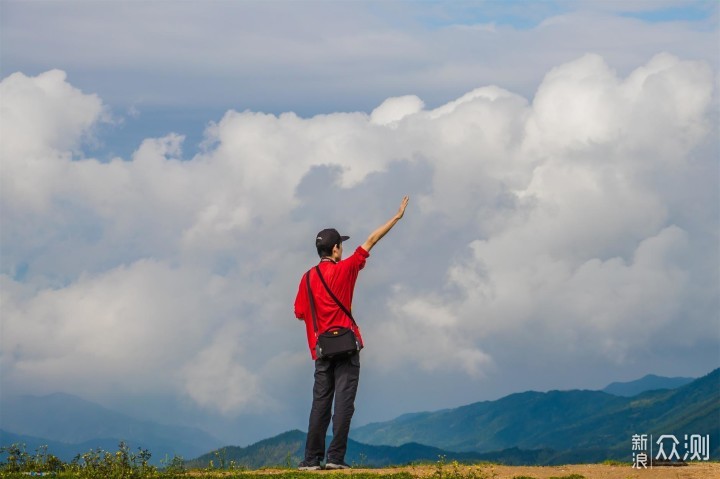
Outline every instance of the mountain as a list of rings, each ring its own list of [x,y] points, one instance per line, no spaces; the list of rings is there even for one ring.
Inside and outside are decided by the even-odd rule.
[[[665,377],[649,374],[637,380],[628,382],[614,382],[605,387],[602,391],[611,394],[618,396],[632,397],[644,392],[652,390],[669,389],[675,389],[691,382],[696,378],[682,377]]]
[[[597,462],[609,459],[629,461],[632,453],[630,440],[634,434],[674,434],[682,440],[684,434],[710,434],[710,457],[718,457],[720,449],[720,369],[676,389],[647,391],[632,397],[617,396],[601,391],[572,391],[528,392],[511,395],[498,400],[481,402],[458,408],[434,412],[406,414],[388,422],[372,424],[351,431],[346,461],[351,464],[377,466],[437,461],[439,457],[466,462],[491,461],[509,464],[553,465],[586,462]],[[279,465],[295,466],[303,454],[306,433],[294,430],[246,447],[224,447],[187,462],[192,467],[207,467],[211,460],[216,467],[231,464],[251,468]]]
[[[140,447],[151,451],[154,461],[173,456],[193,457],[221,445],[220,441],[200,429],[181,426],[165,425],[133,418],[72,395],[59,393],[46,396],[23,396],[3,397],[0,419],[0,427],[3,431],[0,440],[3,446],[16,442],[13,438],[23,436],[30,452],[30,445],[39,441],[43,444],[59,444],[58,450],[75,452],[70,454],[54,452],[55,448],[49,448],[50,452],[65,460],[70,459],[76,454],[99,448],[115,451],[120,441],[125,441],[133,449]]]
[[[448,461],[456,460],[466,462],[489,461],[498,461],[508,464],[531,464],[546,462],[557,454],[553,451],[523,451],[516,448],[484,454],[475,452],[457,453],[415,443],[410,443],[399,446],[376,446],[364,444],[349,439],[346,462],[359,466],[379,467],[417,462],[435,462],[442,456]],[[186,463],[190,468],[207,468],[211,460],[215,467],[229,466],[233,462],[236,467],[256,468],[274,466],[295,467],[303,455],[306,437],[306,433],[298,430],[293,430],[246,447],[228,446],[203,455]]]
[[[398,446],[405,443],[414,442],[446,450],[466,452],[489,452],[511,448],[565,451],[572,457],[590,457],[604,454],[606,458],[629,458],[631,437],[635,434],[677,434],[710,434],[711,458],[720,454],[720,368],[677,389],[648,391],[633,397],[620,397],[600,391],[573,391],[527,392],[510,395],[495,401],[486,401],[448,410],[405,415],[387,422],[370,424],[353,430],[350,437],[366,444]]]
[[[674,434],[682,441],[684,434],[710,435],[710,458],[720,456],[720,368],[709,374],[674,389],[654,389],[629,397],[602,392],[580,390],[518,393],[493,401],[479,402],[458,408],[439,411],[407,414],[388,422],[371,424],[352,430],[346,460],[357,465],[383,466],[421,461],[432,462],[443,456],[449,461],[493,461],[511,464],[554,464],[602,461],[606,459],[630,460],[631,454],[631,437],[636,434]],[[198,457],[190,465],[205,468],[211,460],[217,465],[231,463],[255,468],[272,465],[295,465],[302,455],[306,433],[291,431],[246,447],[219,447],[219,442],[202,430],[138,420],[65,393],[41,397],[27,396],[4,398],[0,410],[0,445],[24,442],[30,454],[40,445],[48,445],[49,452],[68,462],[77,454],[100,448],[114,452],[121,439],[135,452],[138,446],[151,451],[154,464],[167,456]]]

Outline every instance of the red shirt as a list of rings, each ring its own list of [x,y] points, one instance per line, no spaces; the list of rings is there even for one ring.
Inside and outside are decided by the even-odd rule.
[[[328,286],[343,305],[352,312],[352,303],[354,288],[359,272],[365,265],[366,259],[370,254],[359,246],[350,257],[336,263],[329,260],[320,260],[319,267]],[[318,328],[318,335],[332,327],[345,327],[353,330],[362,346],[363,342],[359,328],[353,325],[352,321],[339,307],[325,289],[314,267],[309,271],[310,277],[310,285],[315,303]],[[307,293],[305,274],[301,279],[294,307],[296,317],[305,321],[308,343],[313,360],[317,359],[315,350],[317,339],[313,324],[313,320]]]

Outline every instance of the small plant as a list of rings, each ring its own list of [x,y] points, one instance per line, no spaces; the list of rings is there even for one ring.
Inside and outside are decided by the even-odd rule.
[[[139,453],[132,453],[125,442],[120,442],[118,451],[111,453],[102,449],[92,450],[84,454],[76,456],[68,467],[69,471],[74,473],[75,477],[82,479],[94,479],[98,478],[115,479],[137,479],[157,476],[157,469],[149,464],[151,453],[147,450],[139,448]]]
[[[227,468],[226,459],[227,453],[226,449],[223,448],[218,450],[214,452],[214,454],[217,459],[219,464],[218,468],[223,470]]]
[[[435,464],[435,471],[432,476],[435,479],[493,479],[497,477],[497,473],[492,466],[492,464],[469,466],[463,471],[459,462],[455,460],[450,463],[451,470],[447,471],[446,467],[447,465],[446,456],[442,455]],[[485,467],[489,467],[489,470]]]
[[[0,448],[0,454],[7,454],[7,462],[0,464],[0,470],[4,472],[39,473],[54,473],[61,472],[64,468],[64,464],[60,459],[53,455],[48,453],[48,446],[40,446],[36,451],[35,455],[31,455],[26,452],[26,445],[22,443],[16,443],[9,446]]]
[[[359,453],[358,460],[358,461],[353,463],[353,466],[357,468],[364,468],[366,467],[367,455],[363,453]]]
[[[161,461],[161,463],[163,466],[163,472],[169,475],[173,476],[185,474],[187,472],[184,460],[182,456],[174,455],[172,459],[168,459],[168,457]]]
[[[285,468],[289,469],[293,469],[295,466],[295,461],[293,455],[292,457],[291,451],[287,451],[285,461]]]
[[[0,453],[7,454],[7,458],[6,462],[2,464],[3,471],[12,472],[24,472],[31,461],[30,455],[26,452],[26,448],[25,444],[17,443],[12,444],[12,445],[0,448]]]
[[[442,479],[445,477],[444,474],[444,467],[446,464],[446,456],[444,455],[439,455],[436,463],[435,470],[433,477],[437,479]]]

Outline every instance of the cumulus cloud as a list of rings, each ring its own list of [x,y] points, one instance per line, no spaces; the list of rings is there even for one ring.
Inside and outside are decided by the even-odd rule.
[[[8,193],[7,199],[17,199],[27,206],[31,204],[36,208],[42,208],[59,186],[56,175],[60,172],[60,167],[84,137],[89,134],[93,125],[102,120],[103,105],[97,95],[86,95],[66,82],[66,73],[55,69],[33,77],[28,77],[18,72],[4,79],[0,85],[0,95],[3,99],[3,112],[0,118],[0,129],[4,132],[1,148],[5,181],[1,185]],[[12,181],[7,181],[7,177],[12,177]]]
[[[501,129],[507,139],[503,154],[453,167],[454,174],[466,173],[464,178],[451,182],[462,193],[487,183],[496,192],[502,184],[510,186],[512,207],[486,209],[484,218],[476,216],[470,196],[451,206],[466,205],[465,221],[486,221],[479,238],[469,243],[470,253],[456,260],[447,271],[447,281],[455,288],[443,298],[400,294],[390,302],[399,303],[400,317],[407,329],[418,330],[436,345],[431,367],[463,365],[470,374],[479,372],[488,355],[478,355],[468,363],[467,351],[484,352],[483,345],[505,335],[541,330],[548,354],[555,347],[620,362],[626,361],[634,350],[644,350],[674,328],[685,328],[687,309],[694,309],[692,289],[714,279],[687,268],[688,257],[702,242],[704,226],[690,224],[671,203],[665,191],[643,177],[651,170],[671,184],[679,169],[693,169],[692,151],[711,128],[709,113],[713,98],[713,72],[706,66],[661,54],[623,80],[617,76],[599,56],[589,55],[549,71],[531,105],[518,104],[519,132],[509,125]],[[426,347],[405,350],[398,358],[427,363]],[[713,297],[705,298],[706,316],[694,318],[711,330]],[[427,331],[422,311],[438,318]],[[449,206],[437,187],[431,200]],[[495,162],[505,163],[503,170],[487,166]],[[482,127],[465,130],[481,136]],[[717,258],[717,248],[709,254]],[[496,126],[488,120],[483,126]],[[472,139],[462,143],[469,148]],[[471,174],[482,171],[480,178]]]
[[[622,77],[598,55],[587,55],[550,70],[531,100],[498,86],[483,86],[437,108],[427,109],[419,96],[389,97],[371,113],[337,113],[307,117],[231,111],[209,126],[201,153],[182,161],[182,135],[145,139],[132,157],[103,162],[74,152],[104,115],[101,100],[72,86],[61,71],[31,77],[16,73],[2,80],[2,128],[14,134],[2,151],[2,363],[4,387],[46,393],[66,385],[81,393],[143,389],[183,395],[202,407],[231,415],[261,409],[279,412],[298,396],[282,383],[308,369],[304,330],[291,315],[299,277],[315,260],[309,238],[326,225],[349,231],[355,244],[393,213],[403,193],[413,198],[405,219],[373,252],[359,285],[355,306],[367,341],[367,359],[389,374],[412,371],[424,375],[458,373],[478,380],[498,370],[510,375],[513,351],[520,349],[535,357],[625,364],[659,355],[654,344],[670,344],[691,355],[693,342],[709,337],[716,342],[717,273],[706,264],[717,264],[717,208],[697,200],[717,197],[717,184],[707,175],[716,165],[717,117],[710,114],[716,98],[715,72],[706,64],[661,54]]]

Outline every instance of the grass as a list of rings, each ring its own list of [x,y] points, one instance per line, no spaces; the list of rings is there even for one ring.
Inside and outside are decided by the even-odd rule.
[[[130,474],[124,475],[105,475],[96,471],[83,471],[39,472],[45,477],[50,477],[58,479],[96,479],[115,478],[119,479],[139,477],[145,479],[188,479],[200,477],[206,479],[318,479],[318,473],[297,471],[291,471],[276,473],[261,473],[246,471],[216,471],[194,470],[181,473],[171,473],[163,471],[147,472],[142,476]],[[321,472],[323,479],[415,479],[413,475],[407,472],[385,474],[366,472],[354,473],[350,475],[342,473],[331,473]],[[0,470],[0,478],[15,479],[28,479],[28,472],[12,472]]]
[[[217,457],[218,462],[211,461],[208,469],[188,471],[182,458],[176,457],[162,461],[163,467],[159,468],[150,464],[151,455],[149,451],[141,449],[136,452],[130,450],[126,443],[121,442],[117,451],[91,450],[84,454],[78,454],[70,463],[66,463],[47,452],[47,447],[40,448],[33,454],[27,452],[23,443],[0,448],[0,453],[6,460],[0,464],[0,478],[18,479],[30,476],[52,477],[60,479],[169,479],[195,477],[234,479],[317,479],[317,473],[296,471],[288,466],[276,472],[250,471],[243,467],[238,467],[232,462],[221,456]],[[496,477],[491,465],[479,465],[463,467],[456,461],[448,464],[443,456],[434,465],[435,469],[431,479],[492,479]],[[328,478],[357,479],[416,479],[411,472],[403,471],[385,473],[365,471],[360,472],[350,471],[350,473],[321,473]]]
[[[228,479],[318,479],[318,473],[297,471],[289,454],[284,464],[272,470],[261,469],[251,470],[247,466],[235,464],[220,453],[206,468],[189,470],[182,457],[167,458],[161,462],[161,468],[150,464],[151,453],[146,450],[131,451],[125,443],[121,442],[117,451],[91,450],[84,454],[78,454],[69,464],[47,452],[47,447],[38,448],[34,454],[27,452],[23,443],[0,448],[0,479],[23,479],[29,476],[53,477],[59,479],[186,479],[198,477],[209,479],[219,478]],[[336,473],[327,471],[320,473],[323,479],[418,479],[421,475],[425,479],[497,479],[496,463],[461,464],[457,461],[448,462],[443,455],[436,462],[424,462],[411,464],[408,470],[398,470],[394,467],[386,467],[385,471],[357,470]],[[606,460],[602,464],[610,466],[631,466],[626,461]],[[561,476],[554,476],[549,479],[585,479],[580,473]],[[519,475],[512,479],[536,479],[530,476]],[[353,466],[361,467],[364,460]],[[424,469],[420,474],[416,467]]]

